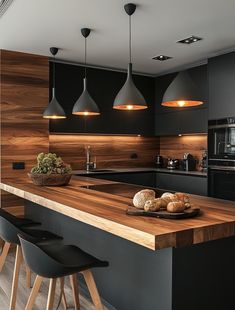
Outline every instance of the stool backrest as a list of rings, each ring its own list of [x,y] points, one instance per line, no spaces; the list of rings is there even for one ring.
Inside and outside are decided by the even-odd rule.
[[[61,271],[62,270],[66,269],[67,268],[50,256],[44,251],[41,249],[40,244],[30,239],[30,237],[23,234],[18,235],[22,249],[24,260],[31,270],[36,273],[36,274],[46,278],[57,278]]]
[[[0,213],[0,237],[5,241],[11,243],[18,244],[19,246],[19,240],[17,235],[21,233],[21,232],[20,228],[15,225],[11,219],[12,218],[4,213],[8,213],[6,212],[1,212],[4,210],[1,210]]]

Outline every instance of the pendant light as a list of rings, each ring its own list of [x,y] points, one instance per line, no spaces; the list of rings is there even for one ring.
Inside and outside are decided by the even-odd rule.
[[[127,79],[125,83],[117,95],[114,101],[113,107],[114,109],[123,110],[135,110],[146,109],[147,105],[145,100],[143,96],[140,92],[136,87],[133,80],[132,73],[132,62],[131,37],[131,15],[135,12],[136,8],[136,5],[132,3],[129,3],[124,6],[124,8],[126,12],[129,16],[129,63],[128,68]]]
[[[99,109],[97,105],[88,92],[87,87],[87,70],[86,66],[87,60],[87,42],[86,40],[89,35],[91,30],[88,28],[82,28],[81,31],[82,34],[85,39],[85,75],[83,80],[84,86],[83,92],[74,105],[73,109],[72,114],[77,115],[82,115],[86,116],[95,115],[99,115],[100,113]]]
[[[43,114],[43,118],[52,119],[62,119],[66,118],[65,112],[64,111],[62,107],[58,102],[55,95],[55,56],[58,52],[59,49],[55,47],[51,47],[50,50],[50,51],[54,58],[53,65],[53,80],[52,95],[52,99],[49,104],[47,108],[45,110]]]
[[[189,75],[187,71],[184,71],[179,73],[168,87],[163,97],[161,105],[163,106],[170,107],[189,107],[201,105],[203,104],[203,101],[200,95],[200,93],[196,86]]]

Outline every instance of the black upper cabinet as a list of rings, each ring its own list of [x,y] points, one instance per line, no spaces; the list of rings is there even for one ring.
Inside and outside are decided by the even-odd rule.
[[[155,85],[155,104],[156,102],[155,111],[155,135],[173,135],[177,134],[198,133],[203,133],[207,132],[208,107],[207,98],[208,89],[207,74],[207,65],[202,65],[188,70],[189,73],[192,79],[198,87],[198,91],[202,94],[202,97],[204,101],[203,105],[198,107],[182,108],[172,108],[161,106],[161,102],[165,91],[175,77],[176,73],[163,76],[156,78]]]
[[[209,59],[208,63],[209,89],[209,119],[218,119],[228,117],[235,117],[235,56],[235,52],[226,54]]]
[[[149,108],[145,110],[135,111],[119,111],[112,108],[115,97],[123,85],[126,79],[126,73],[101,69],[89,68],[87,70],[88,91],[99,107],[101,112],[100,116],[78,116],[72,115],[72,109],[74,104],[83,91],[83,85],[84,67],[59,63],[56,63],[56,97],[66,112],[67,118],[59,120],[50,120],[50,132],[81,133],[122,134],[133,134],[154,135],[154,78],[140,75],[134,75],[134,80],[137,87],[142,93],[145,98]],[[50,70],[52,75],[52,64]]]

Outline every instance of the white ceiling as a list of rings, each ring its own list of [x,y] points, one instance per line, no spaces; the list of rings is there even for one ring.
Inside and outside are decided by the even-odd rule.
[[[117,0],[14,0],[8,10],[0,19],[0,48],[35,53],[49,56],[49,46],[56,46],[62,49],[58,54],[58,58],[79,63],[83,62],[83,52],[84,42],[80,32],[81,27],[90,27],[93,31],[88,40],[88,63],[92,65],[122,69],[127,68],[128,54],[128,18],[122,7],[129,1]],[[199,63],[209,57],[231,50],[235,50],[235,0],[132,0],[138,5],[137,10],[133,17],[133,55],[134,71],[147,73],[156,75],[175,70],[195,63]],[[175,42],[189,36],[196,35],[205,39],[192,45],[183,45]],[[155,61],[150,58],[160,54],[175,57],[165,62]]]

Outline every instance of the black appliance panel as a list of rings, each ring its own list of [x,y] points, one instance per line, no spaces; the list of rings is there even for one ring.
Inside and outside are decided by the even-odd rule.
[[[212,160],[235,160],[235,118],[227,118],[225,119],[209,121],[208,139],[209,161]]]
[[[226,170],[228,169],[222,170],[221,168],[217,168],[211,169],[210,167],[208,176],[209,178],[209,196],[213,197],[218,198],[235,201],[235,170]]]

